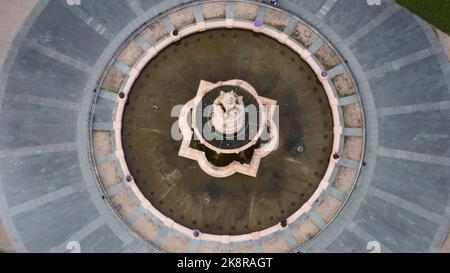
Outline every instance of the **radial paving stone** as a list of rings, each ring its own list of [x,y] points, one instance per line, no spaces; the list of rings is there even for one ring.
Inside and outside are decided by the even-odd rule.
[[[293,0],[290,2],[295,2],[298,6],[307,10],[313,14],[316,14],[322,7],[327,1],[328,0],[307,1],[297,0]]]
[[[371,235],[377,240],[394,252],[424,252],[428,251],[428,246],[432,240],[434,235],[438,228],[439,224],[435,223],[423,218],[412,212],[400,208],[395,205],[375,197],[368,195],[365,199],[360,209],[353,219],[361,228]]]
[[[387,116],[380,119],[380,146],[396,150],[401,150],[450,158],[450,128],[444,125],[450,124],[450,110],[443,110],[441,111],[419,112],[415,113],[398,115]],[[409,132],[402,135],[398,135],[398,132]]]
[[[390,193],[404,200],[440,215],[444,215],[449,197],[450,186],[448,182],[448,178],[450,174],[448,167],[405,160],[399,160],[380,156],[377,161],[376,172],[372,185],[374,187]]]
[[[379,129],[381,147],[449,158],[449,129],[442,125],[449,123],[447,111],[432,111],[379,117],[379,125],[373,122],[373,105],[379,108],[413,105],[447,100],[450,92],[440,60],[441,54],[425,57],[399,67],[395,66],[395,61],[435,46],[414,18],[403,10],[385,18],[367,34],[353,40],[350,48],[343,42],[352,33],[372,22],[392,3],[383,1],[387,6],[364,8],[363,1],[358,1],[352,13],[358,10],[357,14],[348,16],[350,1],[337,1],[321,20],[316,15],[328,1],[282,1],[282,7],[316,25],[347,58],[361,88],[362,97],[368,119],[367,128],[368,140],[366,159],[367,167],[362,171],[358,185],[360,189],[353,192],[349,201],[338,218],[306,247],[305,251],[366,251],[367,238],[362,239],[347,229],[346,218],[352,218],[360,229],[393,251],[427,251],[440,225],[417,214],[417,210],[400,208],[398,202],[390,203],[373,196],[365,196],[368,184],[403,201],[412,202],[417,199],[416,206],[443,216],[449,199],[446,180],[449,176],[446,166],[420,162],[414,159],[406,160],[373,156]],[[25,37],[15,60],[11,60],[11,70],[2,69],[2,75],[9,75],[2,104],[0,115],[0,155],[10,155],[22,149],[42,145],[56,145],[78,141],[78,111],[67,110],[30,103],[29,97],[16,97],[17,94],[56,99],[65,102],[84,103],[89,95],[82,92],[101,73],[87,74],[66,63],[67,58],[50,57],[42,52],[57,52],[92,67],[102,58],[109,59],[120,43],[116,42],[110,49],[109,40],[64,5],[64,1],[50,1]],[[141,245],[138,238],[120,224],[121,220],[108,210],[108,205],[101,200],[99,191],[92,182],[86,182],[90,187],[89,195],[82,190],[49,202],[38,199],[67,186],[81,184],[87,178],[85,170],[81,176],[77,168],[85,168],[73,152],[46,153],[37,148],[31,152],[37,155],[16,157],[7,165],[12,169],[0,176],[0,192],[10,200],[6,204],[12,208],[33,199],[44,203],[11,217],[8,207],[0,206],[5,229],[17,247],[22,239],[25,248],[21,251],[46,251],[62,246],[75,234],[100,217],[104,217],[107,224],[84,234],[81,242],[86,252],[153,250]],[[121,1],[122,7],[96,1],[82,8],[84,12],[97,19],[110,33],[119,33],[136,19],[136,12]],[[149,18],[184,1],[149,1],[141,0],[139,4]],[[35,51],[29,48],[30,40],[51,50],[40,51],[35,58],[26,58]],[[99,121],[108,122],[107,115],[111,111],[110,102],[103,101],[103,117]],[[21,188],[12,188],[10,175],[23,182]],[[374,73],[374,69],[382,66],[389,67],[392,61],[395,69],[388,69],[383,73]],[[173,247],[165,234],[160,241],[168,248]],[[61,165],[68,169],[70,178],[61,177]],[[263,249],[275,244],[268,238],[258,249]],[[216,247],[200,245],[190,249],[212,250]],[[254,246],[238,245],[243,250],[257,251]],[[30,71],[33,66],[41,73],[40,78]],[[57,86],[64,81],[69,83],[65,89]],[[363,72],[370,72],[368,83]],[[86,147],[82,146],[77,153],[84,153]],[[369,100],[372,91],[374,102]],[[371,169],[375,171],[372,182]],[[110,17],[111,12],[119,16]],[[187,249],[194,243],[189,241]],[[443,242],[444,237],[435,240]],[[43,183],[37,183],[40,177]]]
[[[91,65],[93,65],[103,50],[108,45],[108,40],[102,36],[88,25],[80,18],[75,15],[59,1],[49,1],[45,8],[34,23],[27,35],[27,40],[35,41],[56,51]]]
[[[16,63],[11,67],[11,72],[6,85],[6,95],[26,95],[72,102],[79,102],[83,90],[78,87],[85,85],[88,76],[87,71],[82,71],[74,67],[68,65],[54,58],[49,57],[34,49],[25,45],[19,51],[16,57]],[[64,87],[64,92],[60,89]]]
[[[450,96],[445,75],[439,64],[439,59],[443,57],[440,55],[434,55],[417,61],[397,69],[397,71],[392,70],[372,77],[369,81],[378,107],[393,107],[397,106],[421,104],[433,102],[448,101]]]
[[[66,238],[79,230],[86,223],[92,221],[99,216],[93,205],[89,200],[89,196],[87,192],[77,192],[66,197],[43,205],[17,215],[13,216],[16,227],[28,251],[35,252],[43,252],[48,251],[52,248],[64,242]]]
[[[99,98],[97,101],[96,108],[96,112],[99,115],[95,114],[94,122],[110,122],[114,121],[112,119],[114,115],[116,108],[116,102],[112,101],[113,100],[103,98]]]
[[[327,252],[336,253],[353,253],[357,252],[359,253],[363,253],[367,252],[367,247],[366,249],[367,242],[364,238],[360,238],[359,236],[352,232],[348,230],[345,230],[345,231],[341,233],[333,243],[326,250]]]
[[[362,67],[365,71],[375,67],[415,53],[427,48],[432,47],[430,43],[412,14],[400,10],[393,14],[383,22],[353,44],[350,48],[357,58]]]
[[[332,7],[323,19],[326,24],[333,27],[333,30],[343,39],[347,38],[360,28],[368,23],[387,9],[387,8],[391,6],[387,1],[382,1],[381,5],[368,6],[367,1],[362,1],[340,0]],[[351,20],[347,19],[351,17]]]
[[[29,156],[0,158],[0,180],[3,181],[3,187],[9,207],[13,207],[68,186],[79,184],[81,179],[81,170],[77,163],[78,157],[76,151],[70,151],[66,152],[42,154]],[[19,166],[27,166],[23,170]],[[42,162],[45,162],[45,166],[43,166]]]
[[[105,30],[100,30],[100,32],[105,31],[109,32],[114,35],[120,31],[131,21],[137,16],[130,6],[127,1],[117,0],[103,0],[87,1],[83,3],[79,6],[68,6],[67,1],[63,0],[59,0],[67,9],[75,11],[73,12],[77,14],[79,12],[74,10],[80,9],[83,12],[80,14],[86,14],[89,16],[89,20],[93,20],[97,23],[101,25]]]
[[[72,142],[76,141],[77,121],[77,112],[53,107],[44,106],[6,100],[3,101],[0,119],[0,126],[2,129],[2,134],[0,137],[0,150],[25,147]]]
[[[87,235],[84,239],[80,240],[80,246],[82,246],[81,252],[107,252],[114,253],[123,251],[123,243],[113,232],[107,225],[104,225]]]
[[[154,8],[154,7],[163,2],[167,2],[163,0],[139,0],[141,4],[142,9],[147,10]]]

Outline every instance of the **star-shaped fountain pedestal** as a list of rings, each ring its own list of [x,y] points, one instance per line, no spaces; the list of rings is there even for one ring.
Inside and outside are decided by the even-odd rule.
[[[197,161],[202,170],[208,174],[218,178],[232,176],[235,172],[256,177],[261,160],[277,148],[279,138],[278,134],[277,109],[277,101],[259,96],[255,89],[247,82],[240,80],[230,80],[225,82],[213,83],[201,80],[196,96],[184,105],[180,113],[178,124],[183,137],[179,152],[179,156]]]

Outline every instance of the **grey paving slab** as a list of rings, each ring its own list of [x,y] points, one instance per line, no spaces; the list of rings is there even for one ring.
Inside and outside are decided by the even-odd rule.
[[[319,19],[323,19],[333,7],[336,3],[339,0],[327,0],[327,1],[320,9],[316,14],[316,15]]]
[[[378,155],[387,157],[392,158],[412,161],[428,163],[433,164],[445,166],[450,166],[450,158],[421,153],[418,153],[401,150],[390,149],[382,147],[379,147],[377,151]]]
[[[99,97],[96,102],[95,109],[94,122],[113,122],[113,121],[115,117],[115,113],[117,106],[116,102],[112,101],[113,100],[102,98],[104,97]]]
[[[143,241],[136,238],[133,242],[127,245],[123,251],[123,252],[140,253],[161,253],[161,251],[156,249],[153,247],[149,246],[149,244]]]
[[[80,241],[82,240],[98,229],[105,224],[103,217],[100,217],[86,225],[64,241],[64,242],[57,247],[52,248],[50,252],[55,253],[70,252],[74,249],[71,246],[74,242],[80,244]],[[79,249],[81,253],[82,252],[81,245],[80,245],[78,251]]]
[[[379,252],[384,253],[392,253],[392,251],[382,244],[353,221],[350,221],[349,224],[346,229],[360,238],[365,242],[366,242],[366,250],[372,252],[377,252],[378,250],[372,248],[377,247],[375,246],[371,246],[371,245],[375,244],[379,246]]]
[[[127,189],[127,184],[126,186],[125,182],[121,182],[121,183],[116,184],[107,189],[107,191],[106,191],[109,196],[111,196]]]
[[[112,231],[107,225],[103,225],[80,241],[81,251],[83,253],[112,253],[123,252],[124,248],[123,244],[120,239],[118,239]]]
[[[327,193],[337,199],[341,201],[345,202],[346,198],[347,200],[347,195],[338,189],[332,186],[331,186],[327,189]]]
[[[73,111],[79,111],[79,103],[44,97],[24,94],[25,95],[18,94],[8,93],[3,96],[3,101],[11,101],[15,102],[22,103],[37,105],[47,107],[51,107],[56,108]],[[9,102],[4,102],[7,103]]]
[[[79,102],[83,87],[87,80],[87,74],[75,68],[63,63],[57,61],[44,55],[33,49],[25,47],[19,51],[7,82],[5,93],[17,95],[17,94],[30,95],[52,99],[66,100],[72,102]]]
[[[345,70],[345,66],[343,64],[339,64],[339,65],[333,68],[326,73],[328,73],[328,77],[331,79],[332,79],[336,76],[344,72]]]
[[[77,114],[75,111],[69,111],[61,109],[16,102],[8,101],[8,103],[4,103],[0,116],[0,128],[2,128],[2,133],[0,136],[0,150],[5,149],[24,147],[72,142],[76,140]]]
[[[444,217],[426,209],[414,203],[409,202],[399,197],[387,192],[381,190],[371,185],[370,190],[370,194],[384,201],[394,205],[409,212],[413,213],[423,218],[440,225],[444,221]]]
[[[202,22],[204,21],[203,14],[201,10],[201,7],[199,5],[195,5],[193,8],[194,12],[194,17],[195,15],[196,22]]]
[[[163,20],[164,25],[166,30],[167,30],[168,33],[172,33],[175,28],[172,23],[168,17],[164,17]]]
[[[344,39],[351,35],[357,30],[367,24],[385,10],[389,5],[386,1],[382,1],[382,5],[377,5],[369,6],[366,1],[340,0],[331,8],[323,19],[324,22],[332,27],[334,31]]]
[[[101,165],[115,160],[116,158],[116,157],[115,153],[111,153],[109,154],[96,157],[96,161],[95,159],[97,165]]]
[[[124,74],[126,74],[126,75],[130,73],[131,67],[117,60],[116,61],[114,64],[114,67],[118,69],[118,70]]]
[[[425,59],[415,62],[403,67],[397,71],[392,71],[379,78],[374,78],[369,80],[377,107],[387,107],[403,105],[420,104],[430,102],[437,102],[449,99],[450,93],[447,86],[446,79],[439,64],[439,60],[437,56],[432,56]]]
[[[58,62],[65,64],[86,73],[90,73],[92,69],[93,68],[89,65],[85,63],[71,57],[63,54],[55,50],[48,47],[42,45],[35,41],[29,41],[25,42],[24,47],[28,47],[33,49],[37,51],[41,54],[48,57],[53,59]]]
[[[403,199],[441,215],[445,214],[445,209],[447,205],[447,201],[450,197],[450,184],[448,180],[450,176],[450,169],[444,166],[383,157],[378,157],[374,178],[372,182],[373,186]]]
[[[200,240],[192,240],[190,244],[189,245],[187,252],[188,253],[193,253],[197,252],[198,246],[199,248]]]
[[[146,10],[150,9],[159,4],[163,2],[165,0],[140,0],[141,4],[141,7],[145,10]]]
[[[139,16],[145,16],[144,14],[144,10],[142,9],[141,2],[138,0],[127,0],[128,4],[135,14]]]
[[[150,44],[141,36],[140,35],[135,38],[135,42],[143,49],[146,51],[150,48]]]
[[[393,15],[400,10],[400,6],[395,5],[391,7],[389,7],[383,11],[378,15],[366,24],[360,27],[349,36],[345,38],[344,43],[348,46],[352,45],[354,43],[372,31],[382,23]]]
[[[438,45],[433,47],[427,48],[420,51],[393,61],[386,63],[383,65],[378,66],[373,69],[366,72],[366,75],[368,79],[376,78],[380,78],[391,72],[400,70],[402,68],[413,63],[418,63],[422,60],[434,55],[441,61],[442,56],[438,56],[441,51]],[[446,69],[441,69],[444,71]]]
[[[128,23],[135,19],[137,15],[126,1],[120,0],[95,0],[93,1],[83,1],[79,7],[85,12],[91,16],[111,33],[115,34],[122,30]],[[70,8],[79,8],[77,7],[67,7]]]
[[[358,98],[357,95],[353,95],[351,96],[343,97],[339,99],[339,104],[342,106],[344,106],[358,102]]]
[[[145,212],[145,209],[143,207],[139,207],[132,213],[128,219],[126,219],[126,220],[129,225],[133,225]]]
[[[159,12],[157,13],[162,13],[181,5],[186,3],[195,2],[206,2],[203,0],[198,1],[186,0],[167,0],[154,6],[154,9]]]
[[[117,103],[119,99],[118,95],[115,93],[105,90],[102,89],[98,94],[99,98],[111,101]]]
[[[13,207],[10,207],[8,211],[11,216],[17,215],[27,211],[33,210],[37,208],[47,204],[63,198],[72,194],[79,191],[82,186],[81,184],[74,184],[67,186],[54,191],[26,202]]]
[[[234,17],[234,11],[233,2],[229,1],[227,1],[226,6],[226,18],[229,19],[233,19]]]
[[[24,212],[13,217],[15,225],[28,251],[33,252],[43,252],[48,251],[52,248],[58,246],[73,234],[100,216],[93,205],[87,192],[76,192],[76,193],[29,211]]]
[[[0,150],[0,158],[10,158],[28,156],[49,153],[61,152],[72,151],[76,151],[78,147],[77,142],[68,142],[70,143],[65,143],[46,145],[35,146],[27,147],[15,148]]]
[[[320,38],[318,38],[318,39],[314,41],[314,42],[308,49],[308,51],[312,54],[313,54],[323,45],[324,41]]]
[[[323,218],[318,214],[314,211],[310,211],[308,214],[308,217],[321,229],[325,228],[327,224]]]
[[[358,161],[353,160],[345,158],[342,158],[338,161],[338,165],[344,166],[352,169],[357,170],[359,169],[360,162]]]
[[[67,10],[68,10],[83,21],[86,25],[103,37],[109,41],[113,40],[115,35],[102,24],[92,16],[80,7],[80,5],[68,5],[67,2],[60,0],[61,1],[63,5],[67,6]]]
[[[289,2],[292,2],[305,9],[314,14],[318,12],[322,6],[326,3],[327,0],[289,0]],[[283,4],[282,2],[281,5]]]
[[[418,112],[426,112],[439,111],[450,110],[450,101],[439,101],[441,102],[428,103],[409,105],[389,107],[379,108],[379,109],[378,113],[379,117],[385,117],[391,115],[397,115],[408,114]]]
[[[257,16],[256,20],[262,22],[264,22],[264,20],[266,12],[266,8],[264,6],[260,6],[258,10]]]
[[[348,230],[346,230],[340,234],[335,241],[326,248],[326,252],[335,253],[356,253],[354,252],[364,253],[368,252],[366,248],[368,242],[361,238],[355,234]]]
[[[94,122],[92,127],[94,131],[113,131],[113,124],[110,122],[96,122],[95,124]]]
[[[343,128],[343,132],[344,136],[363,136],[364,134],[364,132],[362,128]]]
[[[6,158],[0,159],[0,180],[3,184],[4,190],[9,207],[12,207],[52,192],[67,186],[76,184],[81,182],[81,173],[79,165],[77,152],[71,150],[70,152],[52,153],[13,158]]]
[[[354,43],[350,48],[357,58],[363,69],[367,70],[372,68],[414,53],[422,50],[431,46],[422,29],[415,21],[414,16],[406,12],[397,12],[388,18],[378,26]]]
[[[372,196],[367,196],[360,207],[353,220],[358,225],[375,239],[387,247],[394,252],[426,252],[431,241],[439,225],[389,203]]]
[[[58,1],[49,1],[49,3],[37,19],[27,35],[27,39],[38,42],[63,54],[71,57],[85,63],[92,65],[98,58],[103,50],[107,46],[108,41],[92,29],[83,21],[66,8]],[[92,3],[97,1],[88,1]]]
[[[450,124],[450,109],[444,111],[422,112],[400,115],[388,116],[379,119],[379,128],[380,146],[387,148],[446,157],[450,157],[450,128],[444,125]]]
[[[294,32],[296,24],[296,21],[294,19],[290,19],[288,23],[283,32],[287,35],[290,36]]]

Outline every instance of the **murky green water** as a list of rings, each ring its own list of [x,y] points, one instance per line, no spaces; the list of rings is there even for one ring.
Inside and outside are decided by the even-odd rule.
[[[265,36],[242,30],[213,30],[190,36],[167,48],[148,64],[134,85],[124,114],[123,139],[125,153],[129,168],[142,192],[157,209],[180,224],[214,234],[241,234],[264,229],[278,223],[296,211],[313,194],[326,170],[332,147],[332,118],[325,93],[313,72],[303,60],[288,48]],[[201,79],[213,82],[230,80],[241,79],[250,83],[260,95],[277,100],[280,107],[280,147],[262,161],[256,178],[238,174],[222,179],[212,177],[203,172],[195,161],[177,156],[181,141],[172,140],[171,129],[177,118],[171,116],[172,106],[184,104],[195,96]],[[299,146],[304,148],[303,152],[297,151]]]

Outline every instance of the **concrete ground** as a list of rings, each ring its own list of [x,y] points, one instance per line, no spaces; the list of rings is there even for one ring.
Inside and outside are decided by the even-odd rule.
[[[159,13],[188,1],[112,0],[82,0],[82,6],[68,6],[65,0],[40,0],[27,18],[9,52],[0,74],[0,215],[4,230],[15,250],[19,252],[64,252],[69,241],[79,241],[83,252],[144,252],[159,251],[156,247],[147,244],[133,234],[102,197],[97,181],[90,167],[86,151],[88,114],[95,84],[108,61],[123,41],[138,25]],[[375,241],[380,243],[382,252],[439,252],[448,234],[450,214],[450,66],[441,44],[430,27],[419,19],[386,0],[379,6],[368,6],[366,1],[354,0],[287,0],[281,2],[281,8],[311,23],[329,39],[346,59],[357,80],[365,110],[367,133],[365,165],[357,182],[357,186],[342,212],[322,233],[302,248],[302,252],[368,252],[368,242]],[[0,54],[7,50],[3,42],[9,43],[17,30],[2,27]],[[154,241],[169,244],[175,242],[171,235],[160,231]],[[190,242],[185,249],[195,252],[200,247]],[[292,235],[287,234],[283,240],[290,242]],[[33,1],[19,1],[31,6]],[[269,245],[274,238],[266,238]]]

